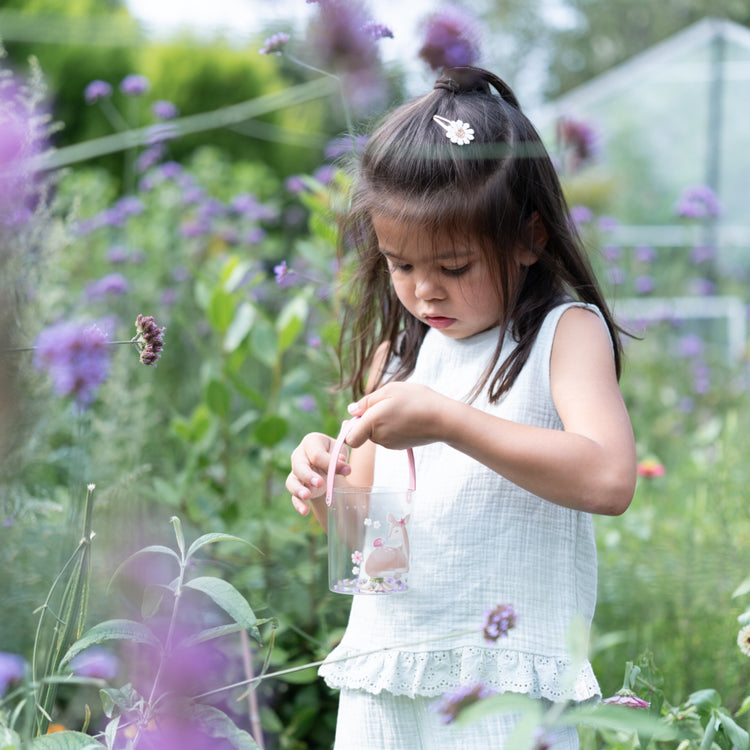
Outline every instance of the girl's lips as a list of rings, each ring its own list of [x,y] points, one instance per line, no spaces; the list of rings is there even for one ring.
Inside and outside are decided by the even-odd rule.
[[[455,319],[453,318],[438,316],[426,316],[426,321],[431,327],[440,329],[447,328],[455,322]]]

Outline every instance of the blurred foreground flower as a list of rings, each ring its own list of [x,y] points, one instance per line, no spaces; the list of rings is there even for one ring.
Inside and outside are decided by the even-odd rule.
[[[494,690],[481,683],[463,686],[446,693],[437,701],[431,704],[431,709],[440,715],[441,724],[450,724],[454,722],[462,711],[481,700],[496,694]]]
[[[651,478],[663,476],[665,474],[666,470],[663,464],[654,459],[645,459],[637,463],[637,472],[639,476]]]
[[[161,357],[161,353],[164,347],[164,335],[165,328],[159,328],[154,321],[153,316],[145,316],[138,314],[135,324],[137,332],[132,341],[140,351],[140,360],[142,364],[157,366],[157,360]]]
[[[4,695],[11,683],[21,679],[25,676],[26,662],[20,655],[12,653],[0,651],[0,697]]]
[[[686,187],[680,196],[675,209],[678,215],[685,218],[704,219],[716,217],[721,214],[722,208],[718,197],[711,187],[707,185],[700,184]]]
[[[260,54],[272,54],[281,55],[284,49],[290,40],[290,35],[283,32],[279,32],[266,39],[263,46],[259,51]]]
[[[38,371],[47,371],[52,379],[54,392],[62,396],[73,396],[79,405],[86,406],[92,402],[98,389],[108,376],[110,365],[107,335],[95,325],[72,322],[61,322],[42,331],[37,338],[34,355],[34,365]]]
[[[479,26],[477,18],[467,9],[456,5],[450,5],[430,15],[424,23],[424,42],[418,54],[435,72],[446,67],[466,66],[476,64],[480,54],[479,47]]]
[[[513,606],[509,604],[501,604],[492,609],[488,609],[485,615],[485,624],[483,630],[484,638],[489,641],[495,641],[502,637],[507,636],[509,631],[515,627],[517,619]]]
[[[606,704],[615,705],[619,705],[636,708],[648,708],[650,703],[640,698],[631,691],[626,689],[622,689],[614,695],[601,701]]]

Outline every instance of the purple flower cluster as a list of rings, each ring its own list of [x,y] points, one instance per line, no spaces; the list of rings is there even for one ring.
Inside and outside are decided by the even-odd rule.
[[[441,724],[451,724],[457,719],[461,712],[470,706],[497,693],[494,690],[481,683],[476,684],[462,686],[445,694],[437,701],[431,705],[431,710],[440,715]]]
[[[584,121],[570,118],[560,118],[557,124],[557,135],[560,146],[567,156],[566,165],[571,171],[575,171],[596,158],[599,149],[598,145],[599,137],[597,132],[591,124]]]
[[[42,331],[37,338],[34,356],[34,364],[37,370],[47,372],[52,379],[53,389],[59,396],[73,396],[80,406],[89,406],[94,399],[98,389],[108,376],[110,364],[107,335],[96,325],[71,322],[61,322]]]
[[[120,91],[127,96],[140,96],[149,92],[150,88],[150,82],[147,77],[137,74],[131,74],[127,76],[120,82],[119,87]]]
[[[712,188],[707,185],[700,184],[686,187],[681,194],[675,209],[678,216],[691,219],[706,219],[719,216],[722,211],[721,203]]]
[[[136,334],[133,338],[132,341],[140,351],[140,360],[142,364],[156,366],[164,347],[164,334],[165,328],[159,328],[154,321],[153,316],[144,316],[139,314],[135,322]]]
[[[90,283],[86,287],[86,294],[90,301],[96,301],[113,296],[120,296],[126,294],[129,289],[129,284],[126,278],[122,274],[116,273],[112,273]]]
[[[87,85],[84,91],[84,97],[87,104],[93,104],[100,100],[110,98],[112,94],[112,87],[108,82],[100,80],[94,80]]]
[[[11,683],[21,680],[24,676],[26,669],[26,662],[20,655],[12,653],[0,651],[0,697],[4,695]]]
[[[483,630],[485,640],[492,641],[497,641],[499,638],[507,636],[510,630],[516,626],[517,616],[513,607],[511,604],[500,604],[494,608],[488,609],[485,613],[485,622]]]
[[[259,51],[260,54],[272,54],[281,55],[284,49],[290,40],[291,36],[287,33],[279,32],[266,39],[263,46]]]
[[[448,67],[472,65],[476,63],[480,55],[479,44],[480,37],[478,20],[470,11],[457,5],[450,5],[430,15],[424,24],[424,42],[417,55],[436,71]]]

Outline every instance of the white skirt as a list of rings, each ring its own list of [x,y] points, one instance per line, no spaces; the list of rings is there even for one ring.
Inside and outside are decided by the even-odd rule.
[[[438,714],[431,707],[436,698],[397,696],[384,691],[376,694],[358,690],[342,689],[340,696],[334,750],[506,750],[506,741],[518,724],[520,716],[516,714],[500,713],[491,715],[464,727],[443,724]],[[570,727],[541,737],[539,746],[549,750],[578,750],[579,746],[577,729]]]

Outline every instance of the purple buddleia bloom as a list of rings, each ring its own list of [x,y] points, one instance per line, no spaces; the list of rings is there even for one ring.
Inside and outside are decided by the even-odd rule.
[[[499,638],[507,636],[510,630],[516,626],[517,616],[513,607],[511,604],[500,604],[494,608],[485,610],[485,621],[483,632],[485,640],[492,641],[497,641]]]
[[[34,355],[34,365],[38,371],[47,371],[52,380],[53,389],[59,396],[73,396],[80,406],[87,406],[94,400],[97,390],[109,375],[110,362],[109,358],[108,337],[98,326],[73,322],[61,322],[42,331],[37,338]]]
[[[100,300],[106,297],[115,296],[121,296],[125,294],[129,291],[129,284],[126,278],[122,274],[116,273],[112,273],[106,275],[100,279],[89,283],[86,287],[86,293],[88,298],[92,301]]]
[[[427,17],[424,27],[424,42],[417,55],[435,71],[447,67],[474,65],[479,57],[479,25],[476,16],[467,9],[457,5],[449,5]]]
[[[144,209],[144,204],[142,200],[134,196],[126,196],[118,200],[114,208],[126,216],[136,216],[141,214]]]
[[[263,46],[259,51],[260,54],[272,54],[281,55],[284,49],[290,40],[290,34],[283,32],[279,32],[266,39]]]
[[[481,683],[462,686],[446,693],[441,698],[430,705],[430,709],[439,715],[441,723],[445,725],[453,723],[465,709],[481,700],[495,695],[496,691]]]
[[[171,120],[179,116],[179,110],[175,104],[170,101],[164,100],[157,100],[152,104],[151,111],[155,118],[162,120]]]
[[[12,653],[0,651],[0,698],[4,695],[11,683],[20,680],[24,677],[26,669],[26,661],[22,656]]]
[[[118,659],[109,649],[93,646],[76,655],[70,662],[70,669],[77,676],[93,678],[109,681],[117,676],[120,664]]]
[[[112,94],[112,88],[110,84],[101,80],[94,80],[87,85],[84,92],[85,101],[89,104],[93,104],[102,99],[109,98]]]
[[[684,218],[705,219],[720,216],[722,209],[719,199],[712,188],[707,185],[700,184],[686,187],[681,194],[675,208],[677,215]]]
[[[183,174],[183,167],[179,162],[173,161],[167,161],[162,164],[159,169],[160,174],[166,179],[175,179]]]
[[[158,164],[163,157],[165,152],[164,148],[162,144],[157,144],[146,149],[139,154],[136,160],[135,169],[138,174],[142,174]]]
[[[128,96],[140,96],[146,94],[150,89],[150,81],[145,76],[137,74],[130,74],[123,79],[119,86],[121,92]]]

